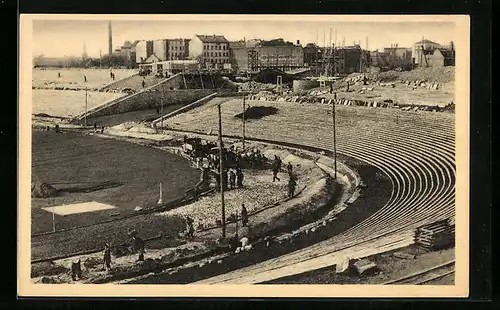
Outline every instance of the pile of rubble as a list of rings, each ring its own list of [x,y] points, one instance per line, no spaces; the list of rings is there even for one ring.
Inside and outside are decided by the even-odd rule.
[[[440,84],[436,82],[429,82],[425,80],[416,80],[412,81],[408,80],[409,81],[403,81],[402,83],[410,87],[412,87],[412,89],[416,89],[419,87],[423,87],[429,90],[437,90],[440,88]]]

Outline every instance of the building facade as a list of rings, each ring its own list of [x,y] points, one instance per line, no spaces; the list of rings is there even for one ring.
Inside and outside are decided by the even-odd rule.
[[[184,39],[178,38],[180,39],[168,39],[167,42],[168,56],[168,60],[184,60],[188,59],[189,55],[189,39]]]
[[[223,35],[195,35],[189,42],[189,58],[198,60],[202,69],[227,69],[231,67],[230,55],[229,42]]]
[[[426,66],[426,55],[428,55],[433,54],[434,50],[441,47],[441,45],[435,42],[426,39],[422,39],[422,40],[413,44],[412,49],[412,63],[418,66]]]
[[[142,40],[137,43],[136,48],[136,61],[137,63],[141,63],[145,61],[148,57],[152,55],[154,50],[153,45],[154,47],[153,41],[151,40],[145,41],[147,40]]]
[[[309,43],[303,48],[304,58],[304,65],[307,66],[315,66],[321,58],[322,56],[322,51],[320,47],[314,43]]]

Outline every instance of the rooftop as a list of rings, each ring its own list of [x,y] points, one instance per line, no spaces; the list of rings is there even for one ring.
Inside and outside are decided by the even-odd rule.
[[[425,39],[423,40],[422,40],[418,42],[414,43],[417,44],[426,44],[439,45],[438,43]]]
[[[229,41],[222,35],[217,35],[213,34],[215,35],[195,35],[204,43],[229,43]]]

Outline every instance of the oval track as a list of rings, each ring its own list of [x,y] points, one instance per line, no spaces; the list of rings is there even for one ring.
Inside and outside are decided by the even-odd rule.
[[[386,174],[393,186],[392,194],[384,206],[363,221],[336,236],[301,250],[201,282],[206,283],[241,282],[242,278],[287,266],[325,255],[390,234],[404,234],[420,225],[453,216],[455,212],[455,144],[454,121],[452,117],[428,112],[412,113],[403,113],[396,122],[387,121],[391,116],[390,111],[385,115],[371,115],[370,110],[357,107],[338,107],[337,151],[341,153],[358,159],[376,167]],[[246,128],[247,136],[257,138],[304,145],[326,150],[332,150],[332,138],[331,115],[327,116],[329,107],[309,108],[306,104],[298,107],[289,104],[279,110],[281,115],[267,117],[253,124],[249,123]],[[176,124],[180,125],[179,129],[205,129],[210,127],[214,121],[213,117],[203,120],[203,126],[196,117],[190,119],[186,124],[181,117]],[[225,134],[238,135],[240,130],[239,123],[228,121],[231,110],[226,108],[226,103],[223,110],[228,110],[223,120]],[[268,102],[258,102],[259,105],[269,105]],[[285,106],[279,103],[271,103],[275,106]],[[286,130],[275,129],[286,126]]]

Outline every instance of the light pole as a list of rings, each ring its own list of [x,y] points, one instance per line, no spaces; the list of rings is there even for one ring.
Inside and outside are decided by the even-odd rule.
[[[222,219],[222,238],[225,239],[226,235],[225,215],[224,192],[224,183],[223,177],[224,173],[222,147],[223,147],[222,136],[222,131],[221,110],[221,106],[219,103],[218,107],[219,127],[219,164],[220,186],[221,199]]]
[[[242,141],[243,149],[245,149],[245,100],[246,96],[244,94],[243,97],[243,103],[242,110],[243,108],[242,119]]]
[[[335,103],[336,95],[335,93],[334,98],[335,98],[332,105],[332,109],[333,129],[333,142],[334,162],[334,175],[335,181],[337,178],[337,161],[336,142],[336,116]]]

